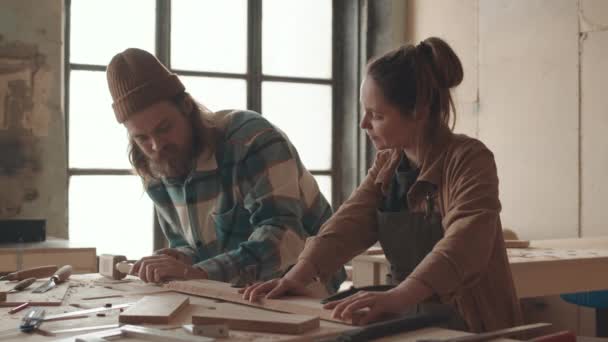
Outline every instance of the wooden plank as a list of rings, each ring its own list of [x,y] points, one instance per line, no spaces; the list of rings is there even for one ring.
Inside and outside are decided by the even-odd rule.
[[[529,263],[516,263],[511,265],[516,291],[519,298],[525,298],[557,295],[565,293],[581,292],[599,290],[605,290],[608,286],[608,259],[599,260],[587,259],[580,259],[578,260],[558,260]]]
[[[229,329],[286,334],[300,334],[314,329],[319,328],[319,317],[315,316],[301,315],[284,313],[280,314],[272,312],[258,312],[254,314],[250,313],[242,312],[242,310],[225,310],[228,308],[224,308],[220,311],[214,310],[206,310],[204,313],[192,315],[192,324],[197,325],[224,324],[228,325]]]
[[[79,248],[77,249],[57,249],[38,251],[26,251],[23,255],[23,267],[26,268],[39,266],[43,265],[54,264],[61,266],[68,264],[72,265],[73,269],[73,273],[92,273],[97,272],[97,265],[96,248]]]
[[[48,237],[46,241],[17,244],[2,244],[0,247],[0,272],[11,272],[16,271],[20,267],[21,269],[45,265],[55,264],[61,266],[68,264],[73,266],[74,273],[82,273],[97,272],[97,260],[95,248],[81,247],[74,247],[70,241],[51,237]],[[18,265],[17,258],[18,253],[20,256],[21,265]]]
[[[523,298],[557,295],[564,293],[585,291],[602,290],[608,288],[608,237],[597,237],[599,238],[583,239],[531,240],[529,248],[515,249],[506,249],[518,297]],[[366,278],[365,285],[378,285],[383,283],[383,275],[388,267],[388,262],[384,255],[360,255],[353,259],[353,281],[355,286],[361,286],[356,280]],[[368,284],[370,279],[374,279],[374,283]]]
[[[14,307],[29,301],[31,306],[58,306],[62,304],[70,286],[68,282],[58,284],[55,288],[43,293],[32,293],[31,290],[34,289],[44,283],[48,279],[39,279],[24,291],[7,294],[7,300],[4,302],[0,302],[0,307]],[[3,282],[0,285],[0,291],[8,291],[13,288],[17,281],[12,281],[10,282]]]
[[[158,285],[144,283],[133,276],[129,276],[118,283],[111,283],[114,281],[100,276],[92,282],[95,286],[86,291],[88,296],[82,298],[75,294],[72,298],[79,301],[84,300],[92,300],[112,298],[117,298],[135,296],[142,296],[163,293],[172,292],[170,290]]]
[[[238,294],[238,289],[230,287],[230,284],[216,281],[200,280],[174,281],[165,284],[164,286],[174,291],[198,296],[219,299],[227,301],[281,312],[285,312],[303,315],[317,316],[324,320],[338,322],[348,324],[353,324],[353,322],[347,322],[337,319],[331,317],[331,311],[323,309],[321,304],[319,298],[314,298],[298,296],[291,296],[278,299],[270,299],[260,298],[257,302],[253,303],[242,298],[242,294]],[[354,317],[355,323],[358,317]]]
[[[119,315],[119,323],[136,324],[148,323],[155,324],[169,324],[169,321],[182,309],[189,304],[189,298],[185,296],[172,294],[174,295],[162,296],[146,296]]]

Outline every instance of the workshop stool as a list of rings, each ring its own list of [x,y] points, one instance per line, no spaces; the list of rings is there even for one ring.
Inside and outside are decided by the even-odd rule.
[[[608,290],[583,292],[568,294],[562,294],[561,298],[567,302],[578,305],[593,308],[595,309],[596,331],[596,337],[608,337]]]

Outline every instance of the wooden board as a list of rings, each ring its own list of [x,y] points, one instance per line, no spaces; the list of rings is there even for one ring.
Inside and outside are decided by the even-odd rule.
[[[66,282],[59,284],[54,288],[44,293],[32,293],[31,291],[44,283],[48,279],[39,279],[22,292],[7,293],[7,298],[5,302],[0,302],[0,307],[14,307],[29,301],[31,306],[58,306],[62,304],[70,285]],[[12,281],[10,282],[0,282],[0,291],[8,291],[12,289],[17,282],[18,281]]]
[[[529,248],[514,249],[506,249],[518,298],[525,298],[550,296],[568,293],[601,290],[608,288],[608,237],[594,237],[594,238],[542,240],[531,240]],[[374,285],[379,285],[384,283],[383,277],[389,264],[384,255],[360,255],[353,259],[353,282],[355,286]]]
[[[272,312],[266,312],[248,313],[237,309],[231,310],[227,307],[223,307],[222,310],[205,310],[204,313],[192,315],[192,323],[195,325],[226,324],[230,329],[260,332],[264,332],[286,334],[300,334],[314,329],[319,328],[319,317],[315,316],[301,315],[285,313],[279,314]]]
[[[86,301],[101,299],[107,299],[124,297],[149,295],[168,292],[172,291],[155,284],[147,284],[129,275],[127,279],[120,280],[118,284],[114,281],[103,277],[99,277],[94,280],[92,285],[94,286],[96,290],[89,292],[90,296],[81,297],[77,297],[74,299]]]
[[[331,317],[331,311],[323,309],[322,305],[319,298],[315,298],[296,296],[291,296],[278,299],[269,299],[261,298],[258,302],[253,303],[242,298],[242,294],[239,294],[237,288],[232,288],[230,284],[226,283],[209,280],[189,280],[185,281],[173,281],[166,284],[164,286],[174,291],[199,296],[224,300],[231,302],[277,311],[303,315],[316,316],[324,320],[350,324],[354,322],[347,322],[337,319]]]
[[[92,248],[74,247],[70,241],[51,237],[47,237],[47,241],[17,244],[4,244],[0,245],[0,272],[11,272],[31,267],[35,267],[45,265],[56,265],[60,267],[66,264],[72,265],[74,274],[81,273],[97,272],[97,264],[96,249]],[[16,256],[21,255],[19,259]]]
[[[182,295],[171,294],[171,295],[146,296],[119,315],[119,323],[136,324],[148,323],[153,324],[168,324],[169,322],[178,312],[189,304],[189,298]]]

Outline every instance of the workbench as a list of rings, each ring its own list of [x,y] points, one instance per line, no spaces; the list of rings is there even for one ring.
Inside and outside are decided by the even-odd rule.
[[[92,247],[77,247],[67,240],[50,237],[45,241],[40,242],[22,243],[0,244],[0,273],[8,273],[32,267],[47,265],[56,265],[60,266],[68,264],[72,265],[74,273],[86,273],[97,272],[97,263],[96,248]]]
[[[151,296],[163,296],[169,293],[157,293],[164,289],[155,285],[144,284],[135,277],[129,276],[124,283],[113,283],[97,274],[81,274],[72,276],[69,281],[69,288],[61,306],[46,306],[47,315],[79,310],[102,307],[108,304],[116,305],[135,302],[143,296],[142,292],[147,292]],[[185,324],[190,324],[193,311],[209,309],[218,310],[236,310],[240,312],[268,314],[269,310],[194,296],[190,296],[190,305],[179,312],[177,316],[171,320],[169,325],[144,325],[160,329],[166,329],[177,335],[185,335],[189,334],[180,327]],[[44,336],[39,333],[26,334],[19,332],[17,328],[26,310],[10,315],[9,308],[0,308],[0,341],[71,341],[70,336],[76,336],[96,331],[94,330],[57,333],[53,336]],[[231,330],[229,338],[217,339],[221,341],[305,341],[315,337],[355,328],[344,324],[322,321],[319,328],[300,336],[294,335],[287,335]],[[84,318],[48,322],[44,322],[41,327],[42,332],[55,332],[61,330],[97,326],[107,326],[106,330],[117,325],[118,321],[119,310],[105,312],[104,317],[98,317],[96,313]],[[378,341],[414,341],[424,338],[446,338],[467,335],[467,333],[433,327],[381,339]],[[104,296],[123,295],[123,297],[106,298],[86,300],[82,298]],[[494,341],[514,341],[502,338]],[[278,312],[271,312],[277,315],[286,315]],[[137,291],[138,295],[128,295]],[[139,340],[129,338],[129,342]]]
[[[509,248],[507,251],[517,294],[520,298],[527,298],[556,295],[567,293],[608,289],[608,237],[596,237],[592,238],[557,239],[549,240],[532,240],[529,248]],[[359,286],[384,284],[386,275],[389,271],[389,263],[384,254],[359,255],[352,260],[353,284]]]

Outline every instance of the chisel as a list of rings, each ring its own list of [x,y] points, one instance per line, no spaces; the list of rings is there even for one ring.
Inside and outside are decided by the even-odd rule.
[[[48,277],[52,275],[57,271],[58,267],[55,265],[47,265],[49,266],[44,266],[26,269],[8,274],[0,278],[0,280],[10,280],[8,281],[17,280],[23,280],[29,278],[43,278]]]
[[[6,293],[13,293],[21,291],[25,289],[35,282],[36,280],[36,278],[31,277],[33,278],[28,278],[21,281],[16,284],[13,288]]]
[[[53,288],[58,284],[65,281],[72,273],[72,265],[65,265],[55,272],[51,278],[40,286],[32,291],[34,293],[42,293],[47,291]]]

